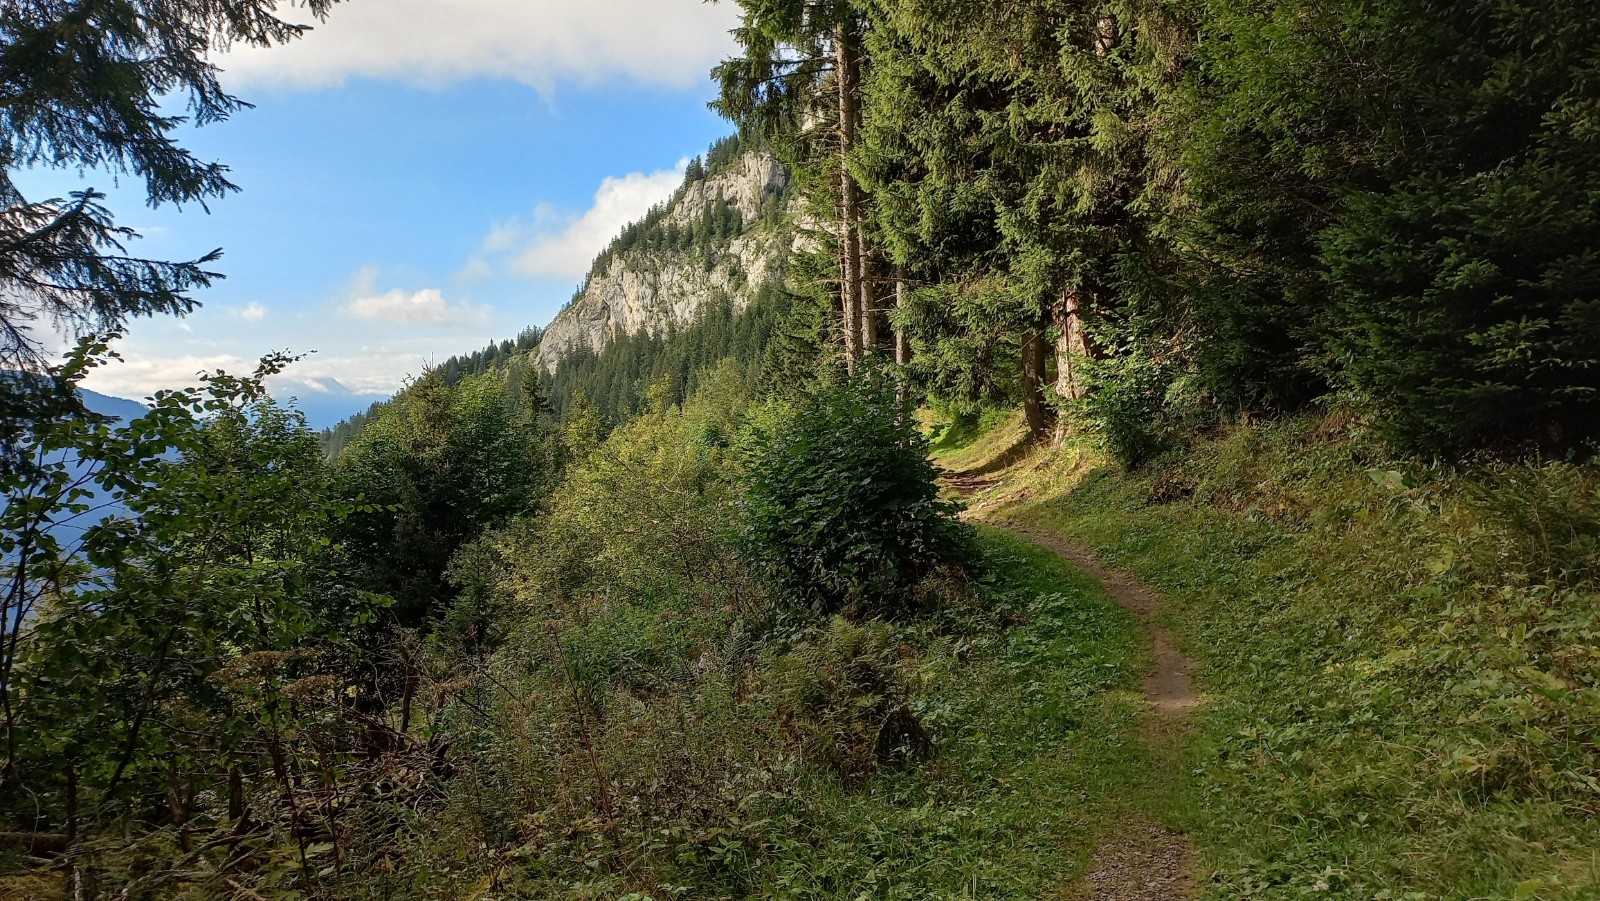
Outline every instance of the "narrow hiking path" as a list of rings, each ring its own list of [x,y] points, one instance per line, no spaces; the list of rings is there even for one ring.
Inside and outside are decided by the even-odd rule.
[[[1142,736],[1158,756],[1176,756],[1176,745],[1199,703],[1191,679],[1192,662],[1176,648],[1170,631],[1156,619],[1164,607],[1160,594],[1131,575],[1105,567],[1092,554],[1055,535],[1004,518],[990,523],[1049,549],[1071,565],[1097,579],[1116,602],[1135,615],[1153,646],[1154,667],[1143,676],[1142,689],[1150,707]],[[1089,872],[1067,896],[1092,901],[1182,901],[1195,895],[1194,848],[1186,836],[1141,817],[1113,825],[1096,849]]]
[[[1117,602],[1136,616],[1153,643],[1155,662],[1153,670],[1146,675],[1142,685],[1157,714],[1184,721],[1198,704],[1190,676],[1193,663],[1176,648],[1170,631],[1156,619],[1165,605],[1156,591],[1131,575],[1105,567],[1093,555],[1058,536],[1009,520],[991,523],[1025,537],[1048,548],[1072,565],[1097,579]]]
[[[1070,565],[1099,581],[1108,595],[1136,618],[1152,649],[1153,663],[1141,682],[1147,707],[1139,734],[1153,756],[1175,772],[1181,765],[1182,746],[1199,702],[1191,676],[1193,664],[1177,647],[1170,630],[1158,620],[1165,604],[1159,593],[1132,575],[1105,566],[1093,554],[1057,534],[1007,518],[1004,510],[1023,498],[1013,495],[973,517],[1048,549]],[[1064,897],[1086,901],[1186,901],[1196,894],[1195,849],[1188,837],[1141,814],[1131,813],[1108,828],[1097,845],[1087,874],[1066,890]],[[942,479],[951,492],[968,499],[1005,483],[1008,470],[1027,455],[1013,447],[974,465],[947,470]],[[1161,807],[1161,798],[1128,799],[1130,809]]]

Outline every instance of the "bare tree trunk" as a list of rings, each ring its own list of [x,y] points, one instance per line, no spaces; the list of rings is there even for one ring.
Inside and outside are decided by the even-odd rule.
[[[863,354],[863,272],[862,241],[859,230],[860,212],[860,189],[848,168],[848,158],[855,144],[859,112],[858,89],[860,60],[855,35],[849,23],[841,22],[835,31],[836,74],[839,108],[840,217],[841,279],[841,299],[847,366],[852,372]]]
[[[1041,315],[1036,327],[1026,336],[1022,348],[1023,400],[1025,417],[1030,433],[1037,439],[1049,434],[1051,422],[1051,412],[1046,402],[1045,392],[1048,358],[1046,343],[1047,318]]]
[[[175,759],[169,765],[168,774],[167,801],[170,818],[177,831],[180,848],[186,852],[191,850],[189,832],[187,826],[190,816],[189,794],[186,789],[183,775],[179,772]]]
[[[229,819],[236,823],[245,815],[245,804],[242,768],[235,762],[229,769],[227,782],[228,812]]]
[[[876,298],[876,285],[877,265],[870,248],[870,242],[864,230],[858,229],[859,256],[862,268],[861,277],[862,340],[864,356],[877,353],[881,342],[883,311],[878,309]]]
[[[1086,380],[1082,370],[1084,361],[1097,358],[1095,350],[1085,328],[1082,294],[1077,288],[1067,288],[1062,294],[1053,311],[1057,333],[1056,346],[1057,368],[1056,393],[1065,400],[1080,400],[1087,392]]]
[[[911,361],[911,347],[909,341],[909,337],[903,327],[897,326],[893,329],[894,345],[894,359],[896,364],[903,366],[909,365]],[[903,311],[906,303],[906,273],[902,267],[897,273],[895,285],[895,306],[897,310]]]
[[[402,699],[400,717],[400,733],[405,736],[409,735],[410,722],[412,717],[413,702],[418,686],[418,679],[413,654],[409,644],[403,642],[401,647],[402,661],[404,669],[402,689]]]
[[[66,807],[66,836],[68,843],[75,841],[78,835],[79,827],[79,799],[78,770],[75,762],[68,762],[66,776],[67,782]]]
[[[904,328],[897,324],[892,324],[893,350],[893,358],[896,365],[896,397],[903,415],[907,415],[910,394],[909,373],[905,370],[911,361],[911,350],[908,336]],[[895,278],[895,309],[902,312],[906,302],[906,280],[904,267],[896,267]]]

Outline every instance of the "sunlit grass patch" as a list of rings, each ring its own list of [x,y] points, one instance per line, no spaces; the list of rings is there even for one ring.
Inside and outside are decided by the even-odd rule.
[[[1152,780],[1152,760],[1140,740],[1137,678],[1142,658],[1137,623],[1089,578],[1069,567],[1049,551],[987,527],[980,535],[987,569],[980,591],[983,609],[949,612],[907,633],[908,642],[919,647],[917,671],[924,688],[914,700],[919,716],[937,738],[933,757],[917,766],[881,774],[861,785],[820,782],[809,800],[814,826],[808,833],[785,837],[770,860],[771,884],[799,897],[982,898],[1034,898],[1050,896],[1084,871],[1098,838],[1128,815],[1128,800]]]

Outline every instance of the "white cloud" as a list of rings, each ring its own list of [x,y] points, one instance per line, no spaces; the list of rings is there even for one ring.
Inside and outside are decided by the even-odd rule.
[[[259,322],[267,316],[267,309],[258,302],[252,302],[241,308],[232,308],[228,311],[235,316],[248,322]]]
[[[443,359],[461,349],[456,345],[480,345],[459,338],[437,342],[439,347],[370,347],[339,355],[308,354],[282,374],[268,380],[274,394],[292,395],[308,392],[333,396],[346,395],[391,394],[403,387],[407,378],[422,372],[433,359]],[[236,374],[253,373],[258,361],[233,354],[181,354],[166,356],[155,353],[129,353],[120,361],[114,361],[93,371],[86,380],[86,387],[104,394],[138,400],[162,389],[173,389],[199,384],[199,374],[221,370]]]
[[[465,302],[455,303],[448,302],[438,288],[428,288],[408,293],[398,289],[381,292],[376,290],[377,270],[370,267],[359,271],[352,288],[350,300],[344,309],[347,315],[363,320],[405,325],[480,324],[489,318],[490,308],[477,307]]]
[[[455,277],[461,281],[468,284],[479,282],[491,276],[493,272],[492,266],[485,257],[480,255],[472,258]]]
[[[236,374],[247,374],[255,371],[256,361],[229,354],[156,356],[141,354],[126,354],[122,361],[114,361],[93,370],[85,380],[86,388],[108,395],[136,399],[142,398],[162,389],[172,389],[197,384],[199,373],[221,370]]]
[[[350,301],[347,310],[352,316],[362,319],[402,324],[433,324],[449,322],[457,318],[457,312],[445,300],[439,289],[424,289],[410,293],[394,290],[378,294],[359,297]]]
[[[261,85],[324,86],[355,77],[394,78],[417,84],[435,85],[477,77],[509,78],[548,91],[558,79],[571,78],[590,83],[620,76],[643,84],[685,87],[705,77],[711,66],[733,51],[729,31],[738,25],[737,3],[707,3],[697,0],[349,0],[335,5],[327,21],[290,45],[265,49],[238,47],[220,59],[232,87]]]
[[[313,355],[296,364],[271,383],[275,394],[281,389],[293,388],[295,393],[306,391],[331,395],[354,394],[392,394],[404,386],[406,379],[422,371],[427,365],[427,356],[414,350],[408,351],[387,347],[361,349],[355,352],[337,355]]]
[[[546,204],[537,208],[530,220],[497,224],[483,242],[483,255],[511,255],[511,269],[522,275],[580,279],[587,272],[593,260],[627,224],[643,217],[652,206],[667,199],[683,181],[686,158],[673,169],[606,178],[599,188],[589,209],[579,214],[562,214]],[[466,271],[476,273],[484,271],[482,255],[468,263]]]

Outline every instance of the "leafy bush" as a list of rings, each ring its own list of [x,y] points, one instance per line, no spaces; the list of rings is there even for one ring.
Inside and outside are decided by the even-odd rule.
[[[893,628],[883,622],[855,625],[837,616],[774,660],[764,675],[785,735],[797,745],[803,758],[845,778],[864,778],[880,765],[901,765],[929,751],[930,739],[910,704],[910,685]]]
[[[777,411],[750,430],[741,506],[745,517],[745,552],[771,568],[788,588],[820,611],[894,612],[903,607],[909,588],[941,562],[964,560],[970,543],[969,532],[955,517],[958,505],[939,499],[935,468],[928,458],[926,441],[888,380],[871,376],[819,388],[793,407]]]
[[[1093,377],[1095,388],[1083,401],[1096,424],[1106,451],[1119,462],[1131,469],[1138,469],[1171,448],[1171,429],[1166,425],[1163,401],[1168,379],[1158,366],[1139,356],[1098,361],[1094,367]]]

